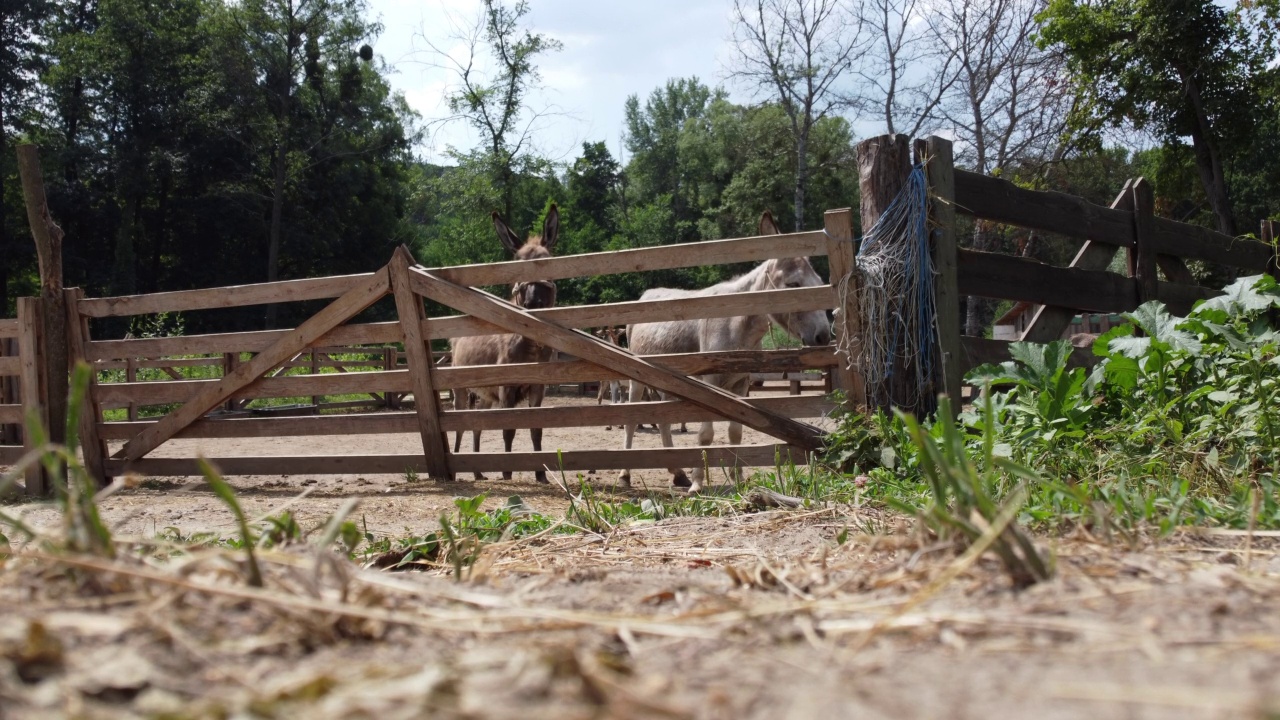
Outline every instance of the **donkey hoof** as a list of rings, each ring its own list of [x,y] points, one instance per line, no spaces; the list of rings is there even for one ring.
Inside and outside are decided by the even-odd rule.
[[[487,477],[482,473],[476,472],[478,473],[474,473],[474,479],[478,481],[481,480],[487,480]]]
[[[700,482],[695,482],[690,484],[687,491],[690,494],[697,494],[701,492],[702,486]]]
[[[545,484],[549,483],[546,474],[543,472],[535,473],[536,482]]]
[[[502,476],[504,480],[511,480],[512,478],[512,473],[510,472],[504,472],[503,471]]]
[[[690,487],[692,484],[687,475],[683,471],[679,471],[672,476],[672,483],[673,487]]]

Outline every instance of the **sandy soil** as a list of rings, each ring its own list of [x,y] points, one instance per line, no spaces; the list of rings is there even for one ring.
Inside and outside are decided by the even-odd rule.
[[[256,515],[272,514],[287,505],[305,527],[321,522],[349,497],[363,498],[361,510],[370,530],[379,536],[433,528],[441,512],[453,510],[453,497],[487,494],[493,504],[517,494],[538,511],[559,516],[566,504],[566,494],[556,486],[538,484],[531,473],[514,473],[511,480],[503,480],[500,473],[490,473],[480,482],[464,475],[452,484],[420,481],[411,485],[406,475],[331,475],[231,476],[227,478],[245,503],[246,512]],[[102,506],[103,515],[116,531],[128,534],[153,533],[171,525],[184,533],[205,531],[230,532],[232,525],[224,506],[209,494],[201,478],[152,478],[136,490],[108,499]],[[225,457],[284,455],[421,453],[421,440],[414,434],[171,440],[152,453],[151,457]],[[543,450],[596,448],[622,448],[625,433],[620,427],[551,428],[544,431]],[[670,489],[667,471],[654,469],[632,471],[633,494],[637,497]],[[17,511],[28,521],[44,527],[57,521],[57,514],[47,506],[27,505]],[[661,437],[651,425],[635,433],[633,448],[661,448]],[[677,447],[696,447],[698,424],[690,424],[686,433],[674,426],[672,439]],[[595,397],[549,396],[543,406],[595,404]],[[481,452],[503,451],[501,431],[482,432]],[[617,471],[601,471],[584,477],[601,488],[612,486]],[[744,444],[770,443],[767,436],[744,427]],[[517,432],[513,451],[533,450],[527,431]],[[726,444],[726,423],[716,423],[716,443]],[[470,451],[472,439],[469,433],[463,438],[463,452]],[[293,500],[302,491],[309,493],[303,501]],[[713,471],[713,482],[725,482]]]
[[[1104,543],[1083,533],[1039,540],[1056,555],[1056,579],[1022,592],[1012,590],[998,563],[986,558],[939,583],[957,561],[955,549],[917,534],[909,520],[872,509],[843,506],[803,511],[741,511],[722,518],[671,518],[619,527],[606,534],[547,535],[490,546],[461,583],[446,569],[392,574],[318,557],[305,546],[264,554],[265,589],[247,588],[241,555],[222,550],[185,558],[179,566],[136,560],[126,544],[120,560],[72,565],[29,548],[0,567],[0,719],[60,717],[569,718],[1091,718],[1269,718],[1280,709],[1280,541],[1273,534],[1187,533],[1157,542]],[[564,512],[563,493],[525,478],[444,484],[391,477],[232,477],[251,515],[292,507],[303,527],[313,527],[349,497],[362,497],[361,514],[376,534],[421,533],[460,495],[488,492],[495,503],[514,493],[553,517]],[[102,513],[122,537],[150,538],[166,526],[233,534],[228,513],[197,482],[166,479],[106,500]],[[411,438],[312,439],[332,452],[412,451]],[[272,440],[250,446],[203,445],[209,453],[297,452]],[[29,504],[3,508],[43,527],[57,525],[51,509]],[[548,446],[588,436],[620,440],[620,430],[549,432]],[[640,436],[641,447],[659,444],[653,432]],[[692,431],[676,442],[695,444]]]

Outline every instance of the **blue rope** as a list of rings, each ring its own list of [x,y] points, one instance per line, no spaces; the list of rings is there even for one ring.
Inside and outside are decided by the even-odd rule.
[[[869,329],[886,333],[887,343],[863,342],[864,352],[870,351],[873,356],[864,358],[870,366],[882,367],[885,379],[892,377],[895,360],[909,355],[915,359],[915,369],[920,380],[926,383],[933,379],[935,342],[934,276],[929,249],[927,209],[928,187],[923,165],[915,165],[904,186],[863,238],[857,254],[859,268],[866,274],[879,272],[885,296],[876,299],[884,304],[881,327]],[[902,268],[892,267],[884,261],[901,260]],[[888,276],[901,272],[901,282]],[[904,316],[909,312],[914,312],[913,323]]]

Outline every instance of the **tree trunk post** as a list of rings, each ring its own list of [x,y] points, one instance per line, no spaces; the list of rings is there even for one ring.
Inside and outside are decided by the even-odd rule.
[[[34,144],[22,144],[17,147],[18,166],[30,228],[36,245],[40,273],[43,326],[41,337],[45,380],[43,401],[47,409],[46,418],[50,440],[55,443],[65,443],[65,425],[67,410],[68,372],[68,339],[66,321],[67,315],[63,291],[62,230],[52,219],[46,200],[38,151]]]
[[[955,228],[955,180],[952,142],[939,137],[933,136],[917,143],[917,153],[925,164],[929,190],[929,226],[935,273],[935,285],[936,321],[938,325],[938,366],[941,370],[943,389],[950,399],[953,412],[958,413],[962,405],[962,333],[958,284],[957,242]]]
[[[906,135],[883,135],[866,140],[856,146],[856,154],[859,170],[861,223],[864,237],[874,226],[906,184],[911,172],[911,146]],[[866,392],[869,406],[882,408],[895,407],[922,416],[933,409],[932,388],[917,388],[914,384],[914,374],[904,363],[895,358],[893,370],[881,387],[868,386]],[[911,402],[918,397],[918,403]]]

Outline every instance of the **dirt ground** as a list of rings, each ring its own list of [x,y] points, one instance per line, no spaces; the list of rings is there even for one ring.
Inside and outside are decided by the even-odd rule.
[[[214,550],[167,564],[130,554],[166,527],[234,534],[227,511],[194,481],[153,481],[108,499],[101,508],[126,550],[114,561],[59,558],[26,547],[0,567],[0,719],[57,717],[574,718],[1118,718],[1268,718],[1280,712],[1280,540],[1268,533],[1186,533],[1162,540],[1103,541],[1083,533],[1039,540],[1056,555],[1057,577],[1025,591],[1014,591],[993,559],[961,567],[954,548],[923,538],[908,520],[876,509],[844,506],[792,511],[739,511],[722,518],[672,518],[626,525],[604,534],[545,535],[489,546],[468,578],[458,583],[447,571],[388,573],[317,555],[303,546],[264,554],[264,588],[248,587],[240,554]],[[487,491],[492,505],[515,493],[549,516],[563,514],[564,493],[518,475],[512,481],[408,482],[398,476],[231,478],[252,517],[293,508],[304,528],[314,527],[352,496],[372,532],[396,536],[430,529],[455,496]],[[411,452],[413,438],[320,439],[328,452]],[[51,509],[29,504],[2,508],[42,527],[58,521]],[[272,443],[230,448],[209,442],[209,454],[295,452]],[[659,445],[652,431],[639,437],[640,447]],[[676,443],[695,444],[693,428]],[[590,430],[620,441],[620,431]],[[662,472],[645,481],[661,487]]]
[[[305,528],[324,521],[348,498],[361,497],[363,519],[375,536],[404,535],[407,530],[419,533],[434,527],[441,512],[453,510],[453,498],[484,493],[497,502],[517,494],[538,512],[558,516],[568,504],[565,493],[556,486],[536,484],[533,472],[514,473],[511,480],[503,480],[501,473],[490,473],[480,482],[466,474],[450,485],[423,481],[411,485],[405,474],[238,476],[227,477],[251,515],[268,515],[287,507]],[[143,488],[108,499],[102,506],[103,517],[118,532],[147,535],[170,526],[184,533],[211,531],[229,533],[234,528],[224,506],[209,493],[201,478],[149,478]],[[348,436],[170,440],[149,457],[219,457],[336,454],[401,454],[422,453],[421,439],[416,435],[404,433]],[[544,451],[596,448],[621,449],[625,432],[617,425],[610,430],[603,427],[555,428],[544,430]],[[666,470],[651,469],[632,471],[633,490],[639,495],[670,488]],[[24,505],[18,512],[29,522],[45,526],[58,520],[53,507]],[[650,425],[635,433],[633,448],[662,448],[660,434]],[[676,447],[696,447],[699,424],[694,423],[683,433],[678,425],[672,428]],[[547,396],[543,406],[595,405],[595,397]],[[481,452],[502,452],[502,432],[488,431],[481,434]],[[582,475],[594,485],[604,489],[613,485],[617,470]],[[512,451],[533,451],[528,431],[517,432]],[[768,436],[744,427],[744,444],[771,443]],[[726,444],[726,423],[716,423],[716,443]],[[463,452],[470,452],[472,438],[469,432],[463,439]],[[712,482],[725,482],[723,475],[713,470]],[[302,490],[308,492],[303,501],[294,500]],[[577,475],[566,478],[576,485]],[[112,452],[122,443],[111,443]]]

